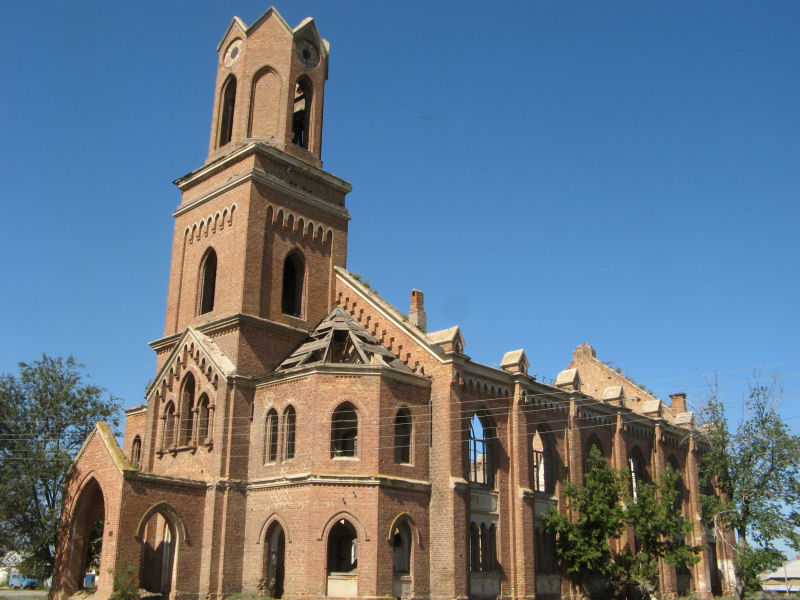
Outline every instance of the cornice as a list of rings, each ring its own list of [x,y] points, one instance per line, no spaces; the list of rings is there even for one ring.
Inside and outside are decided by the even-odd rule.
[[[402,381],[419,387],[430,388],[431,380],[427,377],[413,373],[406,373],[387,367],[376,365],[350,364],[324,364],[300,368],[296,371],[274,375],[268,375],[259,379],[255,388],[264,388],[277,383],[282,383],[315,375],[373,376],[385,377]]]
[[[263,142],[257,141],[248,144],[208,164],[173,181],[173,182],[182,192],[218,173],[233,164],[253,154],[263,154],[285,164],[288,168],[301,173],[309,178],[327,185],[344,194],[352,192],[352,185],[348,182],[288,154]],[[291,186],[286,186],[291,190],[298,191]],[[174,214],[179,214],[185,209],[181,209]],[[195,205],[197,201],[191,205]]]
[[[182,487],[186,487],[200,489],[206,489],[209,484],[207,481],[195,480],[147,472],[143,472],[136,470],[126,470],[124,474],[125,478],[129,480],[136,480],[148,483]]]
[[[246,487],[248,491],[277,488],[303,486],[330,485],[340,485],[366,487],[375,487],[408,490],[430,494],[431,484],[427,481],[384,475],[351,475],[302,473],[302,474],[248,481]]]

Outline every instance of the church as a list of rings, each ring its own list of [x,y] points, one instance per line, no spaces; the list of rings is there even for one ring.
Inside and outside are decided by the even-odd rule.
[[[389,304],[346,268],[350,183],[322,169],[321,154],[324,97],[330,47],[310,18],[293,28],[272,7],[250,26],[234,17],[220,42],[208,157],[205,164],[174,182],[182,194],[175,213],[164,335],[152,343],[157,369],[143,405],[127,410],[122,449],[107,424],[97,424],[78,454],[68,478],[51,598],[62,600],[84,587],[87,567],[96,566],[97,600],[111,595],[114,574],[127,574],[141,588],[174,600],[219,599],[235,593],[276,598],[558,598],[572,594],[554,562],[553,541],[543,526],[543,516],[554,506],[564,508],[564,482],[581,482],[588,449],[598,447],[612,466],[631,472],[631,485],[658,478],[670,464],[680,475],[680,509],[692,525],[691,544],[704,547],[699,563],[685,570],[660,565],[659,591],[666,596],[723,594],[734,587],[729,544],[700,518],[700,464],[703,450],[684,394],[673,394],[666,404],[602,362],[588,343],[577,347],[551,386],[531,376],[525,350],[508,350],[497,369],[471,360],[460,327],[428,331],[423,292],[413,289],[405,313]],[[619,548],[633,542],[627,534],[612,542]]]

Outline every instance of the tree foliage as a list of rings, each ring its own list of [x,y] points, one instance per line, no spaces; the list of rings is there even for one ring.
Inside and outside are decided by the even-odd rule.
[[[658,579],[658,560],[663,558],[668,564],[678,567],[694,564],[698,559],[699,548],[690,547],[684,542],[691,526],[674,507],[678,492],[676,488],[677,475],[669,468],[661,480],[654,484],[638,483],[635,498],[629,487],[629,473],[609,467],[598,448],[591,447],[588,458],[584,484],[567,483],[565,490],[569,512],[560,514],[555,508],[547,516],[546,525],[550,531],[556,534],[556,557],[563,573],[590,595],[598,581],[607,585],[607,591],[620,596],[625,596],[631,587],[637,588],[646,597],[656,588]],[[618,554],[611,553],[611,541],[619,538],[627,528],[636,532],[636,543],[631,544]]]
[[[80,370],[82,366],[73,357],[55,358],[43,355],[41,359],[30,364],[20,363],[18,375],[4,374],[0,376],[0,528],[6,546],[19,552],[26,560],[26,569],[48,576],[52,569],[62,505],[65,479],[73,458],[97,421],[106,421],[115,429],[119,424],[120,402],[101,388],[86,382]]]
[[[737,575],[746,592],[760,590],[757,574],[778,567],[785,559],[775,547],[777,540],[789,543],[796,551],[800,551],[800,437],[791,431],[781,416],[779,410],[782,393],[780,382],[776,377],[764,384],[757,375],[750,386],[749,396],[744,402],[738,423],[732,428],[715,382],[712,386],[711,398],[701,413],[702,428],[710,450],[705,454],[703,484],[707,492],[716,487],[717,493],[702,494],[704,515],[708,523],[718,528],[726,526],[736,531],[737,545],[733,554]]]

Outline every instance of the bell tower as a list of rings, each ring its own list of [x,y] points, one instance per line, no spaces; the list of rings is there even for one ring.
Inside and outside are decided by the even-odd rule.
[[[348,212],[344,202],[351,185],[323,170],[320,157],[325,84],[328,73],[329,43],[322,38],[310,17],[292,29],[273,7],[248,27],[236,16],[217,47],[218,59],[208,156],[203,166],[175,181],[183,196],[176,212],[164,338],[153,343],[161,362],[185,328],[191,326],[211,337],[234,363],[238,373],[256,375],[268,372],[333,308],[334,266],[346,266]]]

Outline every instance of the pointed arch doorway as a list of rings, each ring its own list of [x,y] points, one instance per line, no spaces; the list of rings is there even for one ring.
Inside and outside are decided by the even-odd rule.
[[[176,549],[177,535],[174,524],[161,512],[155,512],[147,521],[143,528],[140,576],[140,586],[146,590],[167,597],[172,587]]]
[[[285,563],[285,535],[283,529],[276,520],[268,529],[265,539],[265,566],[264,591],[268,597],[278,599],[282,597],[284,589]]]

